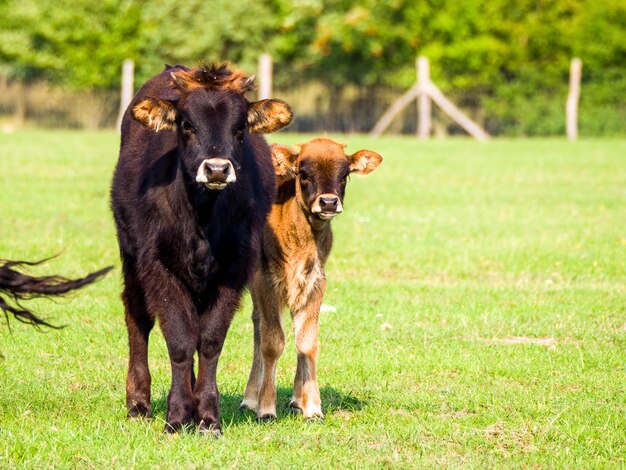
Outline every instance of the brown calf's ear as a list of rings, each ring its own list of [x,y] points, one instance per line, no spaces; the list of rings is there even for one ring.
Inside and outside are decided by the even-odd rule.
[[[369,150],[359,150],[359,151],[349,156],[348,157],[350,164],[350,172],[365,175],[374,171],[383,161],[383,157],[377,153]]]
[[[276,176],[295,176],[296,172],[295,168],[297,162],[298,152],[290,147],[276,144],[271,145],[272,154],[272,158],[274,165]]]
[[[133,117],[139,122],[148,128],[158,132],[164,130],[174,130],[176,127],[175,121],[176,117],[176,111],[174,103],[157,98],[146,98],[133,107],[132,112]]]
[[[248,127],[250,132],[259,133],[271,133],[291,123],[293,114],[288,104],[278,99],[268,99],[250,103],[248,109]]]

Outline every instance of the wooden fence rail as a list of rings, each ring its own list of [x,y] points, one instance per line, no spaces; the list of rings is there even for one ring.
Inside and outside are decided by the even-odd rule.
[[[432,129],[432,116],[431,99],[444,112],[474,138],[480,141],[486,141],[490,139],[490,135],[452,103],[430,79],[429,60],[422,56],[417,58],[417,83],[412,87],[389,107],[370,132],[371,136],[378,137],[387,129],[397,115],[414,99],[418,99],[418,117],[417,136],[421,139],[429,139]]]

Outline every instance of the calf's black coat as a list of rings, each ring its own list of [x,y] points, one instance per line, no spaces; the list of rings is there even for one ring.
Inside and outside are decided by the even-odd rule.
[[[216,381],[216,368],[227,330],[260,251],[260,234],[275,193],[274,173],[270,149],[262,136],[255,132],[270,132],[290,122],[292,116],[288,106],[276,99],[250,103],[243,97],[252,80],[226,66],[196,68],[170,67],[147,82],[138,92],[123,118],[120,156],[114,175],[111,197],[123,266],[125,317],[128,330],[130,355],[126,389],[128,416],[150,416],[150,376],[147,360],[148,337],[157,318],[166,341],[172,367],[172,383],[168,398],[166,431],[175,431],[195,421],[201,431],[219,432],[219,397]],[[229,161],[236,172],[236,181],[219,190],[210,189],[194,179],[203,160],[215,157]],[[198,375],[196,381],[193,356],[198,352]]]

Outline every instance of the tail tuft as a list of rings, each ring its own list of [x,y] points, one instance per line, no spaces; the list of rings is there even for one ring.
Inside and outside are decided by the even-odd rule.
[[[18,268],[42,264],[51,258],[35,262],[0,260],[0,308],[4,313],[8,321],[10,312],[18,321],[38,327],[44,326],[56,329],[64,328],[49,323],[21,305],[22,301],[40,297],[62,295],[73,290],[78,289],[94,282],[109,272],[114,267],[110,266],[78,279],[69,279],[58,275],[37,277],[21,272]]]

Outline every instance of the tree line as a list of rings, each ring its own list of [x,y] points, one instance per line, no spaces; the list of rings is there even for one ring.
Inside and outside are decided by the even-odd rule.
[[[555,135],[564,133],[564,108],[570,59],[576,56],[583,60],[583,87],[580,106],[581,135],[613,135],[626,133],[626,2],[619,0],[478,0],[466,3],[455,0],[237,0],[0,0],[0,78],[30,82],[41,80],[73,90],[107,90],[119,88],[121,63],[127,58],[135,60],[138,83],[161,70],[165,63],[194,64],[198,62],[226,59],[253,73],[260,53],[270,52],[275,62],[275,89],[288,89],[312,82],[320,83],[338,96],[342,88],[406,90],[415,80],[415,57],[422,54],[430,58],[433,80],[459,105],[465,108],[494,135]]]

